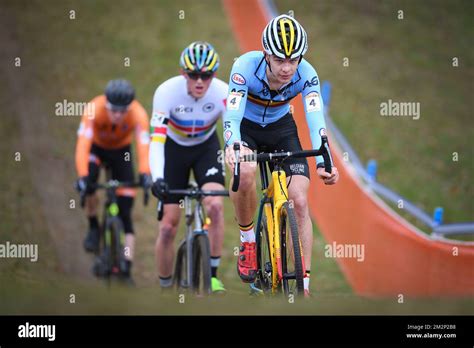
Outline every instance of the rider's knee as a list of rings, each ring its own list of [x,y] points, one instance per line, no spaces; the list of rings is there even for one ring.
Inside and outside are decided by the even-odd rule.
[[[211,219],[215,220],[221,216],[222,216],[223,212],[223,204],[221,200],[219,199],[212,199],[207,202],[206,207],[207,213]]]
[[[160,223],[160,236],[159,240],[160,240],[165,244],[169,244],[173,243],[177,232],[177,224],[173,220],[167,219],[164,217],[162,221]]]
[[[307,198],[303,195],[299,195],[301,196],[297,196],[290,199],[290,203],[292,204],[297,215],[306,215],[308,210],[308,203]]]
[[[240,177],[239,190],[245,191],[250,190],[255,190],[256,180],[255,173],[256,175],[256,167],[248,165],[241,165],[240,172]]]

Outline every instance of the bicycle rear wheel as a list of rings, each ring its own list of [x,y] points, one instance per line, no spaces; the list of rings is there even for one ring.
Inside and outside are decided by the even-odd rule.
[[[289,202],[285,202],[282,207],[280,215],[280,219],[281,223],[280,228],[281,248],[282,270],[282,283],[285,296],[293,295],[302,296],[304,293],[302,248],[301,241],[299,237],[298,229],[294,211],[292,207],[290,207]]]
[[[211,277],[210,254],[210,248],[208,238],[206,234],[199,234],[195,236],[193,244],[193,277],[192,284],[193,290],[197,295],[208,296],[211,292]]]

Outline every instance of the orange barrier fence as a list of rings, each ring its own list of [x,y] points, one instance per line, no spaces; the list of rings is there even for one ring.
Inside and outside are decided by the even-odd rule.
[[[340,179],[337,185],[331,186],[322,185],[321,180],[314,180],[315,173],[311,182],[309,197],[310,210],[328,245],[344,246],[355,245],[363,246],[363,258],[336,258],[348,282],[357,294],[367,296],[391,296],[400,294],[408,296],[474,296],[474,245],[447,241],[433,240],[399,216],[380,199],[362,185],[347,162],[343,162],[341,153],[335,144],[331,144],[334,161],[340,173]],[[254,0],[238,1],[222,0],[241,51],[261,50],[260,35],[267,21],[267,14],[260,1]],[[312,148],[302,103],[298,97],[293,102],[295,118],[303,148]],[[312,277],[317,281],[317,259]],[[315,168],[314,159],[309,166]]]

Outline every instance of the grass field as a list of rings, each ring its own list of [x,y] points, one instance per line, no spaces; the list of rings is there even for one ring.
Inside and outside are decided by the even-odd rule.
[[[316,227],[312,271],[312,288],[316,299],[309,304],[292,304],[278,300],[248,299],[247,288],[236,278],[234,249],[238,241],[231,205],[226,201],[225,212],[226,235],[219,274],[229,291],[228,297],[208,300],[187,298],[184,306],[175,294],[160,296],[154,262],[154,245],[157,229],[153,204],[143,208],[140,194],[135,203],[134,216],[138,237],[134,270],[139,289],[114,288],[111,292],[88,275],[91,258],[83,254],[81,243],[87,229],[82,210],[70,208],[70,200],[78,198],[71,186],[76,177],[73,159],[79,117],[55,117],[55,104],[64,100],[86,102],[101,92],[109,79],[121,76],[128,79],[136,86],[138,99],[150,113],[153,92],[160,83],[178,73],[178,58],[182,48],[194,40],[205,39],[213,43],[221,57],[220,78],[227,81],[232,61],[239,53],[220,1],[135,1],[132,6],[127,1],[3,1],[1,7],[2,36],[10,43],[1,55],[3,68],[10,84],[2,84],[0,98],[3,114],[0,129],[2,158],[1,183],[1,218],[0,241],[38,243],[40,256],[38,263],[13,260],[0,260],[0,313],[103,314],[373,314],[380,313],[465,314],[474,312],[471,299],[409,299],[400,305],[396,299],[363,299],[354,295],[335,260],[323,256],[324,240]],[[315,65],[322,80],[329,79],[334,85],[332,116],[363,159],[378,158],[380,169],[379,179],[428,211],[437,205],[445,205],[447,221],[472,220],[472,124],[469,120],[472,110],[472,51],[468,49],[473,26],[468,26],[469,2],[448,9],[437,3],[430,9],[432,16],[424,15],[420,5],[404,3],[406,27],[396,20],[394,12],[398,5],[389,2],[378,4],[343,2],[276,2],[281,12],[292,9],[305,26],[311,41],[308,59]],[[384,119],[378,115],[379,103],[388,99],[422,102],[421,120]],[[460,57],[460,69],[449,68],[453,54]],[[21,57],[21,69],[13,66],[13,57]],[[342,57],[350,57],[350,68],[342,67]],[[459,153],[459,163],[450,161],[453,150]],[[437,17],[442,17],[445,27],[433,26]],[[14,161],[15,152],[22,152],[21,162]],[[75,294],[75,303],[71,303],[71,294]]]

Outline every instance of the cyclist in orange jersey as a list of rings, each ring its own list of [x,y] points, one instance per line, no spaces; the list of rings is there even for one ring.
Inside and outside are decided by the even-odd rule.
[[[101,165],[106,165],[111,169],[112,179],[130,182],[134,181],[134,175],[131,146],[134,133],[135,135],[138,160],[139,182],[146,190],[152,183],[148,161],[149,141],[148,116],[144,108],[135,98],[135,90],[127,80],[113,80],[108,83],[104,95],[99,95],[90,102],[92,107],[84,113],[79,127],[75,158],[78,177],[77,184],[78,189],[86,194],[85,205],[89,223],[89,230],[84,242],[84,249],[89,252],[98,252],[100,236],[97,214],[98,206],[98,199],[93,186],[97,182]],[[131,188],[119,188],[117,192],[120,218],[123,222],[125,231],[126,265],[123,276],[131,280],[131,270],[134,246],[134,231],[131,216],[135,190]]]

